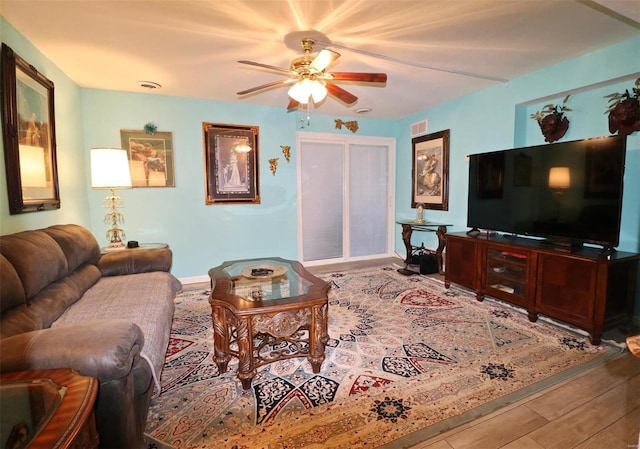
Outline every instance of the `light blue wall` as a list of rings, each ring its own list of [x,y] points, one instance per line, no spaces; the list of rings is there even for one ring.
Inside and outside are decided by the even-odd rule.
[[[574,110],[569,113],[570,127],[562,141],[609,135],[607,117],[604,113],[607,105],[604,95],[632,87],[636,78],[640,76],[640,37],[632,40],[561,63],[510,81],[509,85],[497,85],[433,109],[416,114],[398,121],[396,206],[398,217],[413,218],[416,210],[410,208],[411,188],[411,139],[409,134],[410,124],[428,118],[429,132],[451,129],[449,211],[426,210],[425,216],[427,220],[452,224],[451,231],[466,231],[468,163],[465,155],[544,143],[544,139],[535,120],[528,117],[547,103],[560,104],[565,95],[571,93],[568,105]],[[640,136],[637,132],[628,137],[624,198],[619,249],[634,252],[640,251]],[[415,244],[420,239],[429,247],[437,246],[434,235],[414,233]],[[404,247],[398,229],[396,237],[396,251],[402,253]]]
[[[449,211],[425,211],[426,220],[453,224],[449,232],[466,231],[468,166],[465,155],[544,143],[544,139],[536,122],[528,117],[547,103],[560,104],[566,94],[571,94],[568,105],[574,110],[569,113],[570,127],[562,141],[609,135],[607,117],[604,113],[608,104],[605,95],[632,87],[636,78],[640,77],[640,37],[555,65],[511,81],[508,86],[498,85],[424,112],[406,118],[398,122],[396,208],[398,217],[415,218],[415,209],[410,208],[411,188],[411,139],[409,134],[410,124],[428,118],[430,132],[451,129]],[[627,138],[627,152],[619,251],[640,252],[640,133],[636,132]],[[414,233],[413,244],[424,242],[426,246],[435,248],[437,244],[434,234]],[[637,289],[634,315],[637,322],[640,318],[640,289]],[[402,254],[404,250],[399,230],[395,238],[396,250]]]
[[[100,204],[106,192],[91,190],[88,171],[89,164],[88,149],[95,146],[120,146],[120,129],[141,129],[148,121],[157,124],[159,130],[173,132],[176,187],[119,190],[125,202],[125,228],[128,239],[144,242],[168,242],[174,251],[174,273],[181,278],[205,275],[208,268],[228,259],[276,255],[297,258],[295,153],[289,165],[282,156],[279,145],[295,146],[298,117],[279,108],[256,107],[243,104],[79,88],[1,17],[1,39],[55,83],[56,125],[62,208],[58,211],[42,212],[15,216],[8,215],[4,160],[0,161],[0,230],[2,234],[54,224],[72,222],[88,226],[102,243],[107,226],[102,222],[105,211]],[[411,151],[410,124],[428,118],[430,132],[451,129],[449,211],[426,211],[427,220],[452,223],[451,231],[466,231],[466,208],[468,173],[467,154],[541,143],[543,139],[529,115],[548,102],[559,102],[570,92],[571,126],[565,140],[608,135],[604,95],[632,85],[640,70],[640,37],[527,75],[511,81],[508,86],[498,85],[397,121],[387,121],[359,118],[359,134],[397,138],[396,183],[396,218],[415,218],[415,210],[410,207],[411,189]],[[260,127],[260,179],[262,203],[258,205],[208,206],[204,205],[204,182],[202,122],[256,125]],[[635,132],[628,140],[627,164],[620,250],[640,252],[640,136]],[[312,113],[311,124],[305,131],[351,134],[347,129],[335,130],[334,117]],[[276,177],[270,174],[267,159],[280,156]],[[399,254],[405,254],[398,225],[394,246]],[[434,236],[427,234],[416,237],[430,247],[436,247]],[[635,312],[640,316],[640,291]]]
[[[237,103],[224,103],[198,99],[178,98],[152,94],[139,94],[89,89],[82,89],[82,106],[85,149],[86,183],[90,186],[88,149],[97,146],[120,146],[120,129],[140,129],[150,121],[158,126],[158,131],[172,131],[174,152],[176,186],[172,188],[139,188],[117,191],[126,204],[122,211],[127,222],[123,225],[128,240],[169,243],[174,253],[174,274],[179,277],[205,276],[208,269],[228,260],[245,258],[277,256],[294,259],[298,258],[297,245],[296,131],[300,130],[298,113],[287,113],[285,108],[261,107]],[[204,156],[202,122],[259,126],[259,159],[261,205],[205,205]],[[104,243],[107,226],[103,224],[104,209],[100,205],[106,191],[88,189],[92,232]],[[368,119],[358,119],[359,126],[358,135],[393,137],[396,133],[396,122]],[[303,131],[351,134],[347,129],[336,130],[333,116],[317,114],[312,111],[310,124]],[[280,145],[288,145],[292,147],[291,162],[286,163]],[[280,157],[275,177],[270,171],[268,159]]]
[[[5,43],[46,77],[55,83],[54,93],[58,172],[60,181],[61,210],[14,215],[9,214],[5,169],[4,150],[2,139],[0,139],[0,146],[3,156],[0,160],[0,234],[7,234],[27,229],[34,229],[61,223],[77,223],[85,226],[89,226],[89,213],[85,179],[85,168],[83,156],[82,123],[80,99],[82,91],[68,77],[10,25],[4,18],[0,17],[0,39]]]

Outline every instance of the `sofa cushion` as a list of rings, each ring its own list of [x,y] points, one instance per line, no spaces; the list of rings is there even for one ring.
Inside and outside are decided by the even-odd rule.
[[[41,230],[53,238],[62,250],[67,260],[67,268],[69,273],[72,272],[81,265],[85,263],[89,263],[95,265],[100,255],[100,247],[94,235],[87,229],[78,225],[68,224],[64,225],[55,225]]]
[[[101,255],[97,263],[97,265],[103,276],[127,275],[130,274],[157,271],[162,271],[169,272],[172,264],[172,251],[168,248],[157,248],[153,249],[141,248],[136,248],[111,252]]]
[[[99,319],[121,319],[130,321],[139,326],[143,333],[145,342],[140,355],[150,363],[158,391],[160,388],[159,380],[169,339],[170,330],[174,309],[173,297],[181,287],[180,282],[168,272],[151,272],[121,276],[103,277],[85,293],[81,300],[72,305],[53,323],[52,327],[62,326]]]
[[[137,359],[144,342],[144,337],[139,327],[129,321],[116,319],[88,321],[70,325],[24,333],[0,340],[0,349],[2,353],[2,364],[0,371],[5,372],[28,369],[35,370],[71,367],[83,375],[96,377],[101,381],[124,378],[129,374]]]
[[[81,298],[85,292],[98,282],[101,276],[98,268],[94,265],[84,264],[69,275],[45,288],[33,297],[27,300],[30,309],[40,317],[41,323],[44,328],[48,327],[64,313],[66,309]]]
[[[67,259],[61,248],[51,236],[41,230],[27,231],[0,237],[0,251],[14,268],[21,281],[27,298],[32,297],[48,285],[59,280],[68,273]]]
[[[38,314],[25,304],[22,304],[1,313],[0,340],[9,337],[27,332],[29,332],[43,328],[42,318]]]
[[[15,269],[7,259],[0,253],[0,314],[12,308],[25,303],[26,299],[26,295],[21,281]]]

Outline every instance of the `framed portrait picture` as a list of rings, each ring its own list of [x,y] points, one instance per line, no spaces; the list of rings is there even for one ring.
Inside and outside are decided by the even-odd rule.
[[[258,142],[259,130],[257,126],[209,123],[205,122],[203,126],[206,187],[206,204],[260,203],[259,188],[259,146]]]
[[[448,210],[449,170],[449,153],[450,129],[418,137],[412,139],[413,160],[412,169],[412,200],[411,207],[416,208],[420,203],[425,209]]]
[[[171,132],[157,132],[149,135],[142,130],[121,130],[121,146],[127,151],[132,179],[133,188],[148,187],[175,187],[174,168],[174,152]]]
[[[2,96],[3,110],[2,119],[7,187],[10,214],[14,214],[59,209],[60,203],[56,151],[54,102],[54,84],[18,55],[3,42],[2,47]]]

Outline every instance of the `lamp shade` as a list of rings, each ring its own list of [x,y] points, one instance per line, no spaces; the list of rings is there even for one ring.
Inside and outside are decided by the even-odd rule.
[[[92,187],[96,189],[117,188],[131,188],[132,186],[129,163],[126,151],[122,149],[110,148],[91,148],[91,179]]]
[[[566,189],[570,187],[570,172],[569,167],[551,167],[549,173],[548,184],[550,188],[561,189]]]
[[[19,145],[20,172],[22,187],[26,188],[35,187],[47,187],[46,168],[44,150],[42,147],[38,147],[26,145]]]
[[[299,103],[302,104],[307,104],[309,100],[311,93],[311,79],[306,78],[301,81],[296,82],[288,91],[288,95]]]
[[[328,91],[325,85],[318,81],[314,80],[311,87],[311,95],[314,103],[318,103],[322,101],[327,95]]]
[[[295,83],[288,91],[288,95],[299,103],[306,104],[309,102],[310,97],[313,99],[314,103],[319,103],[327,96],[328,91],[325,85],[316,79],[312,80],[308,78],[304,78],[303,80]]]

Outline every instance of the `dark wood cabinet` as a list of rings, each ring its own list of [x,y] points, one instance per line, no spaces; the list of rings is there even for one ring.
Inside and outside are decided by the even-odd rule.
[[[525,308],[531,321],[536,321],[540,314],[568,323],[587,331],[593,344],[599,344],[603,331],[616,325],[630,325],[634,302],[640,254],[625,252],[604,253],[597,248],[581,247],[571,251],[553,246],[538,240],[506,236],[482,234],[473,237],[463,233],[447,234],[445,284],[447,288],[453,283],[475,290],[477,300],[483,301],[485,294]]]
[[[445,279],[447,283],[452,282],[471,289],[475,289],[477,284],[477,268],[479,265],[477,252],[480,247],[474,241],[467,239],[449,238],[447,235],[446,256],[447,263]],[[453,260],[456,262],[451,265],[448,260]]]

